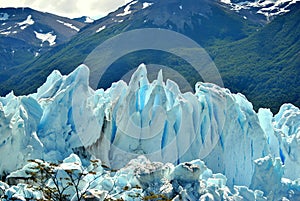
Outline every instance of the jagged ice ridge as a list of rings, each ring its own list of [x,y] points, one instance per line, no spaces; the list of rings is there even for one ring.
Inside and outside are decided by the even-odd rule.
[[[209,83],[197,83],[195,87],[195,94],[189,92],[182,94],[176,83],[170,80],[163,82],[162,72],[153,83],[148,82],[146,67],[142,64],[133,75],[128,85],[123,81],[116,82],[108,90],[99,89],[95,91],[89,87],[89,68],[82,65],[69,75],[63,76],[57,71],[53,72],[35,94],[17,97],[12,93],[0,98],[0,149],[1,153],[0,166],[0,172],[10,172],[24,166],[28,159],[40,158],[49,161],[55,161],[62,160],[74,152],[82,155],[89,153],[100,159],[103,164],[114,169],[119,169],[123,167],[131,160],[142,154],[152,161],[169,162],[178,164],[200,158],[214,173],[221,173],[227,177],[227,184],[230,189],[235,185],[242,185],[261,190],[267,195],[277,189],[283,189],[277,196],[287,196],[290,190],[299,194],[299,188],[293,181],[299,179],[300,167],[299,163],[300,109],[290,104],[284,104],[275,116],[267,109],[260,109],[258,113],[254,111],[251,103],[241,94],[233,94],[228,90]],[[274,185],[266,186],[263,181],[273,181]],[[268,176],[265,171],[269,172]]]

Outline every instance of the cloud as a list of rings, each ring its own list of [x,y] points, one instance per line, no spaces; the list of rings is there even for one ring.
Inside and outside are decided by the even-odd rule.
[[[112,0],[114,1],[106,0],[61,0],[51,1],[54,3],[49,3],[49,0],[0,0],[0,7],[29,7],[40,11],[52,13],[62,16],[73,18],[83,16],[98,17],[102,17],[115,10],[129,1],[127,0]]]

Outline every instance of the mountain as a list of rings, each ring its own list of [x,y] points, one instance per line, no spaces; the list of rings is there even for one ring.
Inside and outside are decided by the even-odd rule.
[[[19,97],[11,93],[5,97],[0,97],[0,150],[2,154],[0,160],[0,171],[10,173],[26,164],[24,168],[9,175],[7,180],[25,182],[33,175],[37,180],[39,167],[46,171],[48,166],[55,168],[48,172],[57,176],[54,172],[72,169],[71,173],[85,172],[82,176],[88,175],[82,182],[81,188],[87,189],[100,188],[115,197],[138,185],[146,195],[154,193],[172,197],[181,194],[190,200],[197,200],[206,193],[215,199],[222,193],[226,196],[239,196],[247,200],[252,200],[257,197],[267,200],[279,200],[286,196],[291,200],[298,200],[300,196],[299,184],[300,158],[300,109],[290,104],[284,104],[274,116],[269,109],[260,109],[258,113],[254,111],[251,103],[241,94],[233,94],[229,90],[213,84],[198,82],[195,87],[196,92],[181,93],[177,84],[171,80],[164,82],[162,72],[158,74],[157,79],[152,82],[148,82],[146,65],[142,65],[134,72],[128,85],[122,80],[115,83],[108,90],[99,89],[95,91],[88,86],[89,68],[82,64],[69,75],[62,76],[58,70],[51,73],[44,84],[38,88],[37,93]],[[12,191],[2,183],[0,184],[7,192],[7,196],[17,195],[30,196],[21,190]],[[99,158],[98,165],[93,164],[85,170],[82,164],[87,162],[92,156]],[[29,190],[23,183],[11,188]],[[60,177],[65,178],[66,173],[57,173]],[[52,165],[63,159],[62,165]],[[72,154],[78,153],[80,158]],[[46,181],[44,185],[52,185]]]
[[[82,16],[84,17],[74,18],[72,19],[83,23],[92,23],[95,21],[93,19],[87,16]]]
[[[170,1],[166,2],[157,0],[152,2],[142,1],[134,1],[120,8],[106,16],[85,27],[67,43],[57,47],[35,59],[1,74],[1,77],[8,79],[0,85],[2,89],[1,94],[7,94],[12,88],[18,94],[32,92],[36,89],[36,87],[44,82],[46,77],[52,70],[57,69],[64,73],[68,73],[72,71],[76,65],[82,63],[88,54],[96,47],[104,41],[119,33],[138,28],[171,28],[187,35],[204,46],[211,44],[218,40],[225,41],[234,41],[248,36],[251,31],[256,30],[257,24],[245,20],[234,11],[220,3],[215,1],[198,0],[195,7],[195,1],[191,0],[187,1]],[[12,82],[22,79],[23,87],[17,86]],[[28,79],[31,75],[37,77]],[[156,16],[164,16],[164,18],[159,18]],[[16,75],[16,71],[21,73]],[[182,20],[177,19],[182,18]]]
[[[85,23],[58,16],[48,13],[41,12],[28,8],[0,8],[0,62],[1,60],[0,71],[5,71],[12,67],[26,62],[40,55],[56,46],[64,43],[71,39],[78,31],[86,25]]]
[[[257,0],[259,1],[253,0],[248,1],[240,0],[222,0],[220,1],[230,6],[232,10],[235,10],[236,12],[243,13],[245,14],[245,18],[247,18],[249,14],[252,15],[264,15],[268,22],[272,20],[278,16],[289,12],[290,10],[299,0]]]
[[[246,2],[252,9],[233,9],[233,5],[247,4],[239,2],[227,3],[218,1],[198,0],[192,0],[182,1],[178,0],[166,1],[155,0],[149,1],[140,0],[131,2],[106,16],[86,26],[68,42],[58,46],[26,63],[4,72],[0,72],[2,80],[0,84],[2,96],[13,90],[17,94],[24,94],[34,92],[45,80],[48,74],[54,69],[58,69],[65,74],[74,70],[74,66],[80,65],[96,47],[115,35],[139,28],[160,28],[173,30],[189,37],[205,48],[215,63],[221,75],[225,86],[235,92],[242,92],[252,101],[256,110],[261,107],[271,108],[273,112],[277,112],[282,103],[289,102],[299,106],[299,82],[296,78],[299,72],[299,60],[297,56],[300,50],[299,42],[299,4],[294,1],[285,1],[289,3],[279,3],[282,1],[276,1],[273,6],[279,6],[291,12],[276,13],[276,17],[268,18],[253,9],[262,9],[267,8],[267,1],[254,1],[257,3]],[[161,51],[146,50],[129,54],[119,59],[112,64],[100,82],[99,87],[108,88],[112,82],[119,80],[125,73],[141,63],[154,63],[171,67],[183,75],[192,86],[201,78],[190,71],[190,64],[177,57]],[[257,7],[258,4],[266,7]]]
[[[287,102],[291,102],[298,106],[300,105],[300,99],[299,90],[300,82],[298,78],[300,75],[300,59],[299,55],[300,49],[300,2],[290,7],[291,11],[287,14],[275,18],[272,22],[267,24],[263,29],[245,39],[224,45],[224,44],[213,47],[209,47],[208,51],[218,67],[221,73],[225,85],[234,92],[240,92],[246,95],[249,100],[254,103],[256,109],[263,107],[267,107],[272,109],[272,111],[277,111],[281,104]]]

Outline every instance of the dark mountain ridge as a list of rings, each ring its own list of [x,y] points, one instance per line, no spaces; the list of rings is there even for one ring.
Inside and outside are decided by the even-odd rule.
[[[87,24],[78,21],[48,13],[41,12],[28,8],[0,8],[0,71],[4,70],[4,71],[14,66],[22,64],[29,60],[33,59],[39,55],[44,53],[56,46],[64,43],[70,40],[80,29]]]
[[[58,69],[63,73],[68,73],[84,61],[87,55],[102,42],[120,33],[130,30],[141,28],[159,28],[170,29],[181,33],[193,39],[206,49],[216,64],[222,76],[225,86],[235,92],[242,92],[253,102],[256,109],[260,107],[269,107],[274,111],[278,110],[278,106],[285,102],[291,102],[299,106],[299,82],[295,79],[299,74],[299,53],[300,49],[299,42],[299,3],[290,6],[291,12],[277,17],[270,22],[258,15],[251,13],[252,18],[245,17],[246,10],[238,12],[226,4],[216,1],[199,0],[195,1],[190,0],[184,1],[176,0],[168,1],[151,0],[147,1],[133,1],[106,16],[84,27],[68,42],[58,46],[36,58],[5,72],[0,72],[0,77],[6,77],[0,85],[2,95],[7,94],[10,90],[14,90],[16,94],[25,94],[33,92],[44,82],[48,74],[54,69]],[[113,79],[105,84],[107,86],[120,77],[118,69],[122,68],[127,69],[135,67],[142,62],[154,61],[160,64],[168,65],[177,69],[186,70],[187,65],[179,61],[172,56],[159,53],[146,51],[137,53],[120,59],[113,64],[112,73],[107,75]],[[186,78],[192,85],[198,80]],[[194,77],[190,73],[189,77]]]

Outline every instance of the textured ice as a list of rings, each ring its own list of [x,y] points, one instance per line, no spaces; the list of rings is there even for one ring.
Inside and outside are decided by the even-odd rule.
[[[164,200],[168,199],[173,201],[180,200],[255,200],[260,201],[285,199],[296,200],[300,198],[300,182],[281,178],[283,169],[279,161],[274,160],[269,156],[255,161],[256,165],[255,174],[251,188],[243,186],[235,186],[231,190],[227,185],[225,176],[219,173],[215,174],[199,159],[189,162],[182,163],[176,166],[169,163],[165,164],[158,162],[151,162],[144,155],[132,160],[124,167],[116,171],[103,169],[100,160],[88,166],[82,166],[78,156],[73,154],[66,158],[62,163],[55,167],[54,172],[59,171],[61,173],[56,176],[60,178],[60,186],[66,186],[67,182],[70,182],[70,178],[65,171],[72,170],[72,178],[77,178],[78,173],[71,167],[76,167],[80,174],[86,173],[79,182],[77,191],[72,184],[67,187],[65,192],[68,200],[77,200],[76,193],[77,192],[85,198],[95,200],[116,199],[131,200],[154,200],[159,198]],[[0,187],[7,200],[19,198],[20,200],[31,199],[39,199],[43,198],[43,193],[36,189],[34,182],[24,180],[16,185],[11,185],[1,182]],[[27,168],[37,164],[32,162],[25,166],[19,171],[11,173],[8,177],[18,179],[31,175],[33,169]],[[51,177],[47,183],[46,181],[46,186],[54,187],[51,182]],[[46,168],[50,164],[43,161]],[[61,167],[69,167],[65,169],[61,169]],[[265,185],[267,179],[269,185]],[[274,188],[271,184],[277,184]]]
[[[57,71],[53,72],[35,94],[17,97],[12,93],[0,98],[0,172],[10,172],[24,166],[28,159],[43,159],[47,161],[60,161],[74,152],[86,157],[90,154],[102,160],[102,165],[113,169],[120,169],[116,188],[113,178],[99,180],[104,189],[97,189],[106,193],[126,186],[139,184],[145,189],[157,192],[161,189],[167,195],[171,195],[176,185],[176,192],[188,199],[200,198],[204,200],[221,196],[217,189],[227,188],[221,192],[229,196],[234,195],[233,189],[237,189],[241,196],[263,200],[265,196],[291,197],[298,196],[300,164],[299,157],[300,113],[298,108],[290,104],[284,104],[275,116],[267,109],[260,109],[258,113],[254,111],[251,103],[241,94],[233,94],[228,90],[209,83],[196,83],[195,93],[181,93],[176,83],[170,80],[164,82],[161,71],[157,79],[151,83],[147,80],[147,71],[145,65],[141,65],[133,75],[128,84],[123,81],[116,82],[108,90],[99,89],[95,91],[89,87],[89,68],[82,65],[69,75],[63,76]],[[202,194],[192,193],[202,185],[197,178],[204,180],[209,190]],[[148,160],[139,158],[141,164],[148,164],[143,167],[133,160],[141,155],[147,156]],[[176,182],[171,184],[158,178],[163,177],[167,179],[176,178]],[[137,171],[139,176],[135,177],[132,166],[141,167]],[[269,180],[272,184],[267,187],[261,182]],[[275,195],[273,190],[281,187],[282,190]],[[137,188],[130,193],[144,193]],[[148,183],[158,184],[150,187],[146,187]],[[61,172],[68,167],[61,166]],[[90,190],[91,195],[98,192]],[[187,186],[181,186],[188,182]],[[88,152],[84,151],[83,145]],[[99,172],[103,172],[100,167]],[[130,161],[129,165],[124,167]]]
[[[258,118],[251,105],[241,94],[234,95],[227,90],[212,84],[202,83],[196,84],[196,94],[189,93],[181,94],[175,82],[168,80],[165,84],[162,80],[162,76],[160,73],[156,81],[149,83],[145,66],[141,66],[133,75],[129,85],[121,81],[115,84],[105,92],[100,90],[96,92],[90,105],[94,111],[102,115],[95,115],[100,125],[103,138],[96,137],[97,133],[85,140],[86,145],[90,145],[90,150],[106,164],[111,167],[116,168],[123,167],[130,159],[134,158],[140,154],[144,154],[153,161],[178,163],[195,159],[201,158],[215,171],[224,173],[229,179],[228,184],[236,183],[249,186],[254,169],[253,160],[269,154],[263,129],[261,129]]]
[[[273,155],[273,157],[280,157],[282,164],[284,164],[286,171],[284,172],[284,176],[291,179],[295,179],[299,178],[300,168],[300,110],[296,107],[291,104],[283,104],[278,113],[273,117],[272,113],[268,110],[264,109],[259,110],[258,116],[260,120],[261,125],[264,129],[268,139],[267,143],[269,144],[271,152]]]

